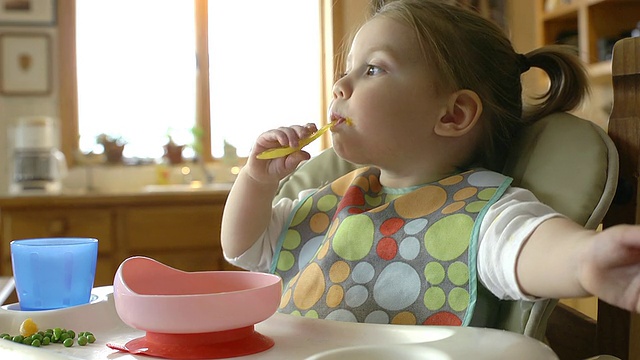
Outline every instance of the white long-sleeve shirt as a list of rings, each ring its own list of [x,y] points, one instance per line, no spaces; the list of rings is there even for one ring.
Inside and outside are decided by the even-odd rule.
[[[497,297],[501,299],[534,301],[536,298],[527,295],[521,290],[516,277],[516,261],[522,247],[534,230],[544,221],[553,217],[563,216],[541,202],[530,191],[521,188],[510,187],[504,195],[489,208],[481,224],[479,236],[479,244],[477,262],[478,276],[483,285]],[[296,200],[284,198],[274,206],[270,225],[261,237],[243,254],[235,258],[229,258],[225,255],[226,260],[239,267],[252,271],[266,272],[270,270],[276,248],[283,226],[298,203],[316,189],[302,191]]]

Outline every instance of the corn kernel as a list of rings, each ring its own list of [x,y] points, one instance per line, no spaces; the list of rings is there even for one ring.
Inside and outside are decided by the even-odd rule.
[[[20,327],[20,334],[25,337],[30,336],[34,334],[38,331],[38,328],[36,324],[31,318],[27,318],[27,319],[23,321]]]

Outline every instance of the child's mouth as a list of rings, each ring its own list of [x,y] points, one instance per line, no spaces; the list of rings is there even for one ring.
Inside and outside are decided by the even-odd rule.
[[[349,126],[352,126],[352,119],[348,117],[344,117],[336,114],[332,114],[331,117],[331,121],[333,124],[332,128],[336,126],[338,126],[344,123]]]

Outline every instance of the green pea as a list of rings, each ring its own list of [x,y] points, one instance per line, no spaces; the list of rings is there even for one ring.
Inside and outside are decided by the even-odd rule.
[[[90,335],[86,336],[89,343],[93,343],[97,340],[96,339],[93,334],[88,334]]]
[[[66,332],[61,334],[59,339],[62,343],[63,342],[67,339],[70,339],[71,338]]]
[[[37,340],[42,341],[43,337],[44,336],[38,333],[37,333],[33,335],[32,336],[33,339],[39,339]]]
[[[73,346],[74,340],[70,338],[66,338],[63,342],[63,344],[65,347],[69,347]]]
[[[2,333],[1,335],[0,333],[0,337],[3,338],[6,336],[10,336],[9,335],[8,333]]]
[[[42,345],[49,345],[51,340],[50,337],[46,336],[44,337],[43,337],[42,341]]]
[[[25,337],[22,342],[22,343],[26,345],[30,345],[31,344],[33,340],[32,337],[28,336],[30,337]]]
[[[3,334],[2,338],[6,340],[12,340],[12,339],[11,335],[7,334]]]
[[[21,343],[23,341],[24,337],[21,335],[17,335],[13,337],[12,341],[19,343]]]
[[[52,340],[56,341],[59,340],[62,334],[62,330],[59,328],[55,328],[53,331],[53,335]]]
[[[72,330],[67,330],[67,335],[68,333],[69,337],[73,339],[75,336],[76,335],[74,331]]]
[[[40,340],[38,340],[37,338],[35,339],[31,342],[31,346],[38,347],[40,347],[41,343]]]
[[[88,342],[88,338],[84,336],[79,336],[77,340],[79,346],[85,346]]]

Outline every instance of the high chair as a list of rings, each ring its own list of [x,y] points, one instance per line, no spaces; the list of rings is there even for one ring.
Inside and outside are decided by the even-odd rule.
[[[513,185],[529,189],[543,202],[589,229],[596,229],[602,222],[613,200],[618,182],[618,154],[616,143],[621,151],[621,193],[626,195],[626,203],[613,205],[605,221],[605,227],[621,222],[636,223],[636,191],[639,168],[640,138],[640,69],[640,37],[617,45],[613,56],[615,99],[609,130],[614,141],[596,124],[567,113],[555,113],[541,119],[525,131],[517,141],[506,163],[504,173],[514,178]],[[535,302],[519,301],[502,301],[498,310],[498,320],[491,327],[517,332],[545,341],[558,353],[561,359],[583,359],[600,354],[610,354],[626,360],[620,349],[628,345],[629,314],[618,309],[599,304],[598,340],[596,341],[595,322],[562,305],[558,306],[556,299]],[[331,148],[300,165],[293,174],[282,180],[275,203],[282,197],[295,198],[300,190],[321,186],[358,167],[339,158]],[[566,328],[567,323],[573,324],[573,317],[579,318],[580,327]],[[624,322],[625,326],[618,325],[621,318]],[[577,340],[572,336],[584,334]],[[627,337],[619,340],[619,334]],[[552,320],[548,328],[550,316]]]

